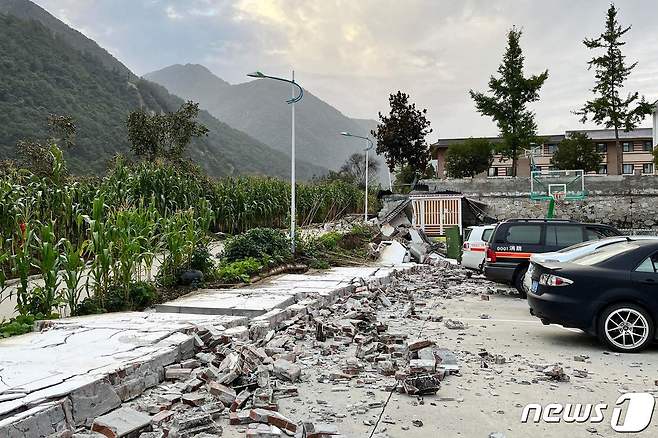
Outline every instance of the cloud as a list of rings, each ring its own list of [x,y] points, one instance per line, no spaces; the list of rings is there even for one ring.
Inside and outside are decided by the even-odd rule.
[[[496,134],[495,124],[477,113],[468,95],[468,89],[485,90],[490,75],[495,73],[504,50],[506,31],[515,24],[524,30],[522,44],[526,58],[526,74],[533,74],[548,69],[550,76],[541,93],[541,101],[533,105],[541,133],[554,133],[581,126],[572,112],[588,98],[593,82],[593,73],[586,70],[586,62],[593,55],[582,44],[582,39],[600,34],[607,4],[596,0],[538,2],[533,0],[404,0],[36,0],[40,5],[97,41],[137,73],[142,74],[175,63],[195,62],[205,64],[219,76],[233,83],[245,81],[245,73],[256,69],[281,75],[295,69],[297,79],[308,89],[348,115],[363,118],[375,118],[378,111],[387,112],[388,94],[400,90],[406,91],[419,106],[427,108],[434,130],[433,136],[471,136]],[[627,84],[651,99],[658,98],[658,29],[654,24],[658,18],[658,10],[650,0],[619,4],[621,24],[633,24],[625,51],[629,61],[638,60],[639,64]]]

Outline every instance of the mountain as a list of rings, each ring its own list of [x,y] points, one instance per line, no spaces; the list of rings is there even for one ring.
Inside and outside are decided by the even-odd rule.
[[[5,15],[10,15],[23,20],[29,21],[33,20],[39,22],[46,28],[74,49],[92,55],[105,66],[108,70],[114,70],[126,76],[134,76],[132,72],[124,65],[94,41],[88,38],[77,30],[73,29],[53,16],[41,7],[27,0],[0,0],[0,14]]]
[[[76,146],[66,152],[67,162],[74,173],[99,173],[105,169],[107,161],[117,153],[129,153],[125,123],[129,112],[140,107],[152,112],[175,111],[184,103],[182,99],[169,93],[164,87],[138,77],[94,42],[61,22],[27,0],[0,0],[0,117],[0,159],[15,158],[15,143],[20,139],[43,139],[46,135],[46,121],[49,114],[65,114],[73,116],[77,127]],[[203,110],[198,119],[209,128],[209,136],[192,141],[188,154],[211,175],[218,176],[237,174],[264,174],[282,177],[289,176],[289,156],[222,122]],[[305,179],[325,173],[326,169],[301,161],[297,167],[300,178]]]
[[[147,79],[160,84],[181,97],[198,101],[202,107],[219,119],[282,152],[290,153],[290,134],[291,114],[290,107],[284,102],[291,97],[291,87],[284,83],[268,80],[258,80],[232,85],[228,84],[201,65],[188,64],[184,65],[173,65],[143,76]],[[303,100],[296,105],[296,151],[300,158],[317,165],[335,169],[341,165],[350,154],[361,151],[366,143],[338,135],[343,131],[365,136],[377,125],[374,120],[355,119],[349,118],[333,107],[305,89]]]

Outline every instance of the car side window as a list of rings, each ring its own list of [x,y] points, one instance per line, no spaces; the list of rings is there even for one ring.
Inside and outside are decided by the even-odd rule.
[[[532,244],[537,245],[541,243],[541,225],[528,224],[530,225],[514,225],[509,227],[506,234],[505,242],[517,244]]]
[[[589,241],[590,240],[598,240],[604,238],[609,237],[604,231],[603,229],[600,229],[592,227],[586,227],[585,230],[585,239]]]
[[[581,243],[583,240],[583,231],[581,226],[577,225],[547,225],[546,230],[546,245],[557,246],[570,246],[577,243]]]
[[[658,252],[646,258],[636,269],[637,272],[654,273],[658,273]]]
[[[487,243],[490,239],[493,229],[485,229],[482,236],[482,240]]]

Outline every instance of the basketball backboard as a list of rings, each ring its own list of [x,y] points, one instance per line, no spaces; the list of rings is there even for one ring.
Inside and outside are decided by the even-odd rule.
[[[530,198],[536,200],[548,200],[557,198],[565,200],[580,200],[586,197],[587,193],[585,189],[584,174],[584,170],[542,170],[531,172],[531,187]]]

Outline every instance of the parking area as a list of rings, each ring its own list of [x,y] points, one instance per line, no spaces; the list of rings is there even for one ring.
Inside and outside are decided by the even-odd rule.
[[[656,392],[658,348],[653,347],[640,354],[621,354],[609,352],[593,338],[577,330],[553,326],[543,326],[537,319],[530,316],[525,301],[511,296],[491,295],[489,301],[483,301],[477,296],[470,295],[439,304],[431,313],[437,316],[456,318],[468,324],[465,330],[448,330],[439,323],[428,323],[425,335],[439,340],[440,344],[457,352],[461,359],[460,377],[451,376],[445,380],[439,394],[441,398],[458,400],[441,402],[435,407],[430,404],[407,407],[401,411],[427,418],[436,418],[436,427],[453,436],[486,436],[492,432],[502,432],[508,437],[543,436],[615,436],[610,423],[615,402],[622,392]],[[601,423],[553,423],[521,424],[522,409],[529,403],[538,403],[545,407],[549,403],[573,404],[609,404]],[[568,382],[542,380],[545,376],[541,370],[554,365],[561,367],[569,378]],[[504,357],[505,364],[488,364],[485,369],[476,354],[483,351]],[[655,436],[658,426],[654,422],[641,436]],[[490,319],[482,319],[481,315],[487,315]]]
[[[482,279],[467,280],[461,290],[459,285],[433,284],[417,280],[399,286],[419,290],[414,293],[417,318],[400,318],[398,307],[378,312],[378,320],[387,322],[390,331],[433,341],[439,347],[452,351],[458,358],[460,374],[445,377],[436,395],[417,397],[386,391],[386,377],[366,374],[347,382],[325,381],[328,371],[350,361],[354,351],[347,349],[327,359],[307,347],[303,381],[299,386],[299,397],[281,400],[282,411],[336,424],[341,433],[348,436],[403,437],[451,436],[476,437],[555,437],[620,436],[611,426],[615,404],[622,393],[641,392],[656,394],[658,347],[654,346],[639,354],[621,354],[608,351],[594,338],[574,329],[544,325],[529,314],[526,301],[508,294],[513,292]],[[552,403],[560,403],[571,415],[578,403],[582,412],[595,405],[606,404],[601,421],[566,422],[560,413],[560,422],[533,421],[536,410],[532,410],[527,423],[520,421],[527,404],[538,404],[545,408]],[[656,436],[658,425],[655,420],[644,432],[633,436]],[[447,319],[464,323],[464,328],[448,328]],[[628,401],[622,407],[619,424],[623,424],[628,406]],[[556,370],[564,371],[564,375],[553,374]]]

